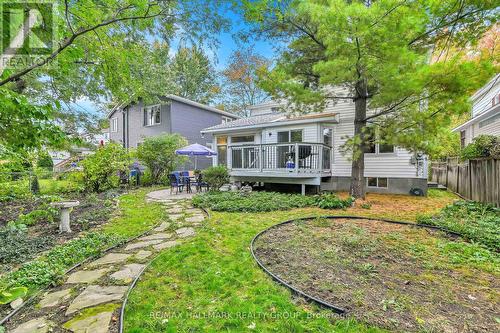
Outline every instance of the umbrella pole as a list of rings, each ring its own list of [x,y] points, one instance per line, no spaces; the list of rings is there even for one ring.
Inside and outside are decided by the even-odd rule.
[[[195,170],[197,170],[197,155],[195,155]]]

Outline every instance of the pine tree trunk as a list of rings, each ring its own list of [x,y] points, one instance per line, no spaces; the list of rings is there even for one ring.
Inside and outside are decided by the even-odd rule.
[[[365,81],[361,80],[356,84],[356,88],[354,130],[354,135],[361,137],[361,143],[357,144],[353,147],[353,152],[352,167],[351,180],[350,193],[354,198],[359,199],[357,198],[365,199],[366,189],[366,185],[364,175],[364,153],[366,144],[365,141],[365,135],[362,130],[366,125],[367,102],[366,85]]]

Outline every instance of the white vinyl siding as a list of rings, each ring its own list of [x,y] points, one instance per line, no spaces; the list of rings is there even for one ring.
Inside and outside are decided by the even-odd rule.
[[[410,163],[412,155],[409,151],[398,147],[394,147],[394,153],[372,154],[365,154],[365,177],[411,178],[417,178],[417,170],[416,165]],[[354,103],[350,101],[339,101],[337,104],[328,106],[325,111],[328,112],[334,112],[339,114],[339,124],[333,125],[334,135],[334,157],[332,167],[333,176],[342,176],[347,177],[351,176],[351,168],[352,162],[349,155],[343,155],[341,151],[341,147],[346,141],[348,137],[352,137],[354,133]],[[367,113],[372,114],[374,110]]]
[[[319,142],[318,132],[319,130],[318,124],[305,124],[301,125],[288,126],[276,127],[272,127],[264,129],[262,133],[262,137],[263,143],[277,143],[278,141],[277,133],[279,132],[297,130],[302,130],[302,142],[314,143]]]
[[[472,117],[475,117],[480,114],[488,110],[492,107],[492,100],[495,96],[497,99],[500,92],[500,76],[495,80],[497,81],[494,85],[489,87],[484,87],[487,89],[483,92],[480,92],[478,96],[473,100],[472,113]]]

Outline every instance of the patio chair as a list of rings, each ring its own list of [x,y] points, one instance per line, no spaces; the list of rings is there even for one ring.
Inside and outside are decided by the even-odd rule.
[[[181,193],[183,190],[184,185],[180,180],[178,176],[174,173],[173,173],[169,175],[170,187],[170,194],[172,194],[174,187],[176,190],[176,194],[179,194],[179,188]]]
[[[201,192],[204,186],[208,192],[209,187],[208,183],[204,182],[202,178],[202,174],[198,174],[196,177],[196,181],[190,184],[196,186],[196,188],[197,192]]]

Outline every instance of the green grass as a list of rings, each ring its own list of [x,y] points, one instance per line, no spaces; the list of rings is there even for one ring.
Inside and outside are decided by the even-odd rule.
[[[294,299],[288,290],[273,282],[255,263],[249,251],[249,243],[256,233],[273,224],[294,217],[309,215],[307,210],[298,210],[291,212],[279,212],[254,214],[236,213],[214,213],[212,217],[193,239],[179,246],[166,251],[155,260],[132,293],[126,311],[125,332],[304,332],[382,332],[378,329],[368,327],[350,320],[341,320],[337,317],[332,318],[332,312],[305,303],[300,299]]]
[[[152,188],[142,188],[133,191],[120,197],[117,215],[111,219],[108,223],[103,226],[103,230],[105,233],[118,235],[122,237],[129,238],[140,234],[148,230],[161,221],[165,219],[165,211],[164,207],[157,203],[150,202],[146,202],[146,194],[152,191]]]

